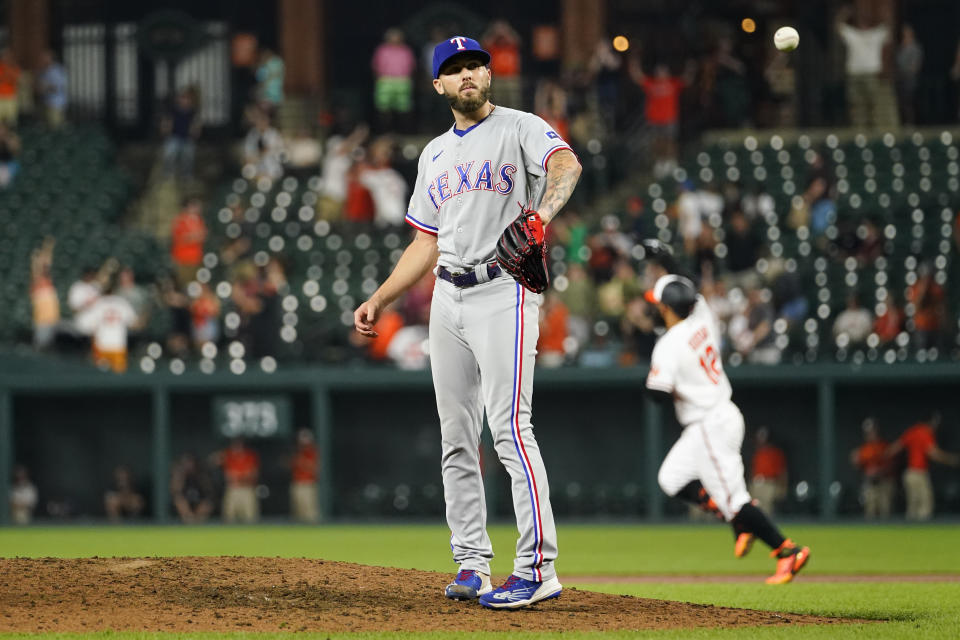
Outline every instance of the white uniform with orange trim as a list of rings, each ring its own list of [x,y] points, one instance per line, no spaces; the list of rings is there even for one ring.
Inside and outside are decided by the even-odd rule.
[[[423,232],[437,235],[440,254],[438,264],[452,272],[477,272],[479,284],[464,289],[438,277],[431,307],[429,348],[442,437],[442,474],[453,555],[461,570],[473,569],[488,574],[493,551],[486,529],[486,508],[479,454],[484,409],[499,458],[509,472],[519,534],[513,573],[531,581],[554,579],[557,542],[545,469],[531,425],[531,404],[541,295],[531,293],[505,274],[490,279],[485,266],[495,260],[495,246],[503,230],[520,212],[518,201],[536,210],[544,192],[547,161],[555,151],[571,148],[541,119],[531,114],[497,106],[485,119],[464,131],[452,128],[429,143],[423,151],[406,221]]]
[[[653,351],[650,371],[646,383],[647,388],[674,394],[677,419],[684,428],[681,436],[668,453],[659,471],[658,480],[663,492],[672,497],[692,481],[699,480],[715,502],[727,521],[731,521],[743,505],[751,500],[745,482],[741,450],[744,434],[744,418],[731,399],[732,390],[720,357],[720,334],[716,318],[702,296],[698,296],[692,314],[668,330],[658,341]]]

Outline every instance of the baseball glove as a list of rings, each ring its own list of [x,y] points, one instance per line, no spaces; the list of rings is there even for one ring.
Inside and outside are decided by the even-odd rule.
[[[518,282],[528,289],[536,293],[541,293],[547,289],[549,282],[543,224],[539,214],[535,210],[526,209],[521,204],[521,214],[508,225],[497,242],[496,252],[498,264]]]

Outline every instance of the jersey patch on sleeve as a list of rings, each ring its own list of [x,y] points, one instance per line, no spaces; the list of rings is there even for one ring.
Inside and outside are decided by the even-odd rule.
[[[551,130],[551,131],[546,132],[545,136],[551,139],[561,139],[559,135],[555,132]]]

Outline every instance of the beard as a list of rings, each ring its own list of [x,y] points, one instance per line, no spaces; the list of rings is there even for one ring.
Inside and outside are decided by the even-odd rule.
[[[458,112],[466,114],[473,113],[481,107],[488,101],[490,93],[490,84],[485,87],[476,87],[477,95],[471,98],[461,97],[459,91],[454,94],[446,94],[446,97],[451,107]]]

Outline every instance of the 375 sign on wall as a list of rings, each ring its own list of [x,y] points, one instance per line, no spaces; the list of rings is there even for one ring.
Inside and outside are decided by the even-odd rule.
[[[217,435],[228,438],[240,437],[251,438],[268,438],[289,436],[292,432],[290,398],[284,395],[271,395],[267,396],[214,396],[213,401],[213,415],[214,429]]]

